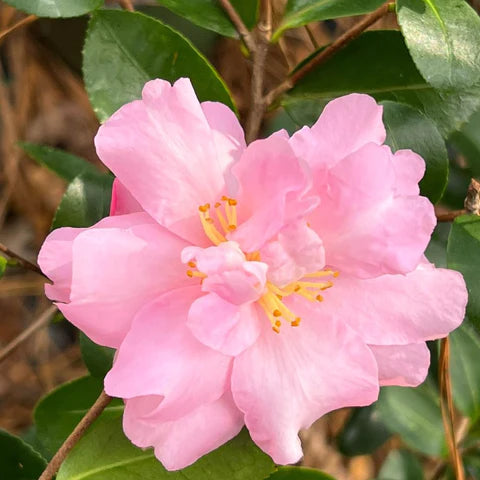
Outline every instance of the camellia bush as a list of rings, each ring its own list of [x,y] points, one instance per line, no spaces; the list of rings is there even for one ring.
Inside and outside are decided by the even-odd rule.
[[[90,17],[83,47],[83,80],[92,106],[101,124],[93,143],[105,170],[62,150],[23,141],[20,146],[32,158],[69,182],[34,265],[5,247],[0,263],[1,274],[15,262],[46,276],[45,294],[54,304],[43,314],[47,320],[55,314],[78,328],[83,361],[91,374],[58,387],[39,401],[33,413],[34,427],[24,439],[0,430],[0,478],[7,480],[181,480],[332,480],[330,474],[302,465],[303,449],[298,433],[332,411],[348,407],[348,414],[331,441],[340,453],[350,457],[377,453],[377,480],[480,479],[480,185],[474,176],[480,175],[480,18],[465,0],[286,0],[158,0],[158,4],[202,29],[230,39],[249,63],[248,104],[241,113],[225,81],[190,38],[129,1],[75,0],[6,0],[8,4],[28,14],[14,29],[39,17]],[[318,46],[313,38],[310,53],[274,84],[265,81],[274,49],[285,49],[284,39],[290,30],[356,16],[331,43]],[[378,22],[387,19],[392,29],[378,30]],[[462,155],[463,168],[454,160]]]

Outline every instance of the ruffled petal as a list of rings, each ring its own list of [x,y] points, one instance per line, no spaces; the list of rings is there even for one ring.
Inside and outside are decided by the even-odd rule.
[[[243,251],[252,252],[260,248],[285,226],[303,216],[317,205],[317,199],[313,197],[303,197],[310,184],[310,175],[303,164],[299,162],[289,144],[288,137],[280,131],[266,139],[258,140],[249,145],[238,163],[234,164],[231,170],[233,175],[238,180],[239,190],[231,193],[238,202],[239,220],[237,230],[230,235],[231,239],[239,243]]]
[[[144,418],[149,411],[158,407],[159,400],[154,397],[143,399],[134,398],[127,400],[123,420],[123,426],[126,436],[136,445],[143,448],[151,446],[155,446],[155,454],[167,470],[176,470],[184,468],[191,464],[204,455],[219,447],[237,435],[243,426],[243,416],[232,400],[230,392],[226,392],[221,398],[213,402],[202,405],[186,415],[176,420],[164,422],[153,421]]]
[[[175,420],[191,412],[201,405],[215,401],[224,394],[231,369],[231,358],[207,347],[197,340],[186,325],[189,307],[200,294],[199,286],[194,286],[175,290],[160,297],[143,308],[135,318],[131,328],[119,349],[113,366],[105,379],[105,390],[110,395],[127,399],[139,396],[155,395],[164,397],[158,408],[149,413],[150,420]]]
[[[396,195],[419,195],[419,188],[418,183],[423,178],[425,171],[425,162],[422,157],[410,150],[398,150],[393,157],[393,164],[396,176]]]
[[[180,259],[180,252],[187,245],[185,241],[155,223],[136,223],[153,221],[146,213],[135,214],[110,217],[95,226],[80,233],[70,245],[71,291],[68,303],[59,303],[58,306],[67,319],[79,328],[96,343],[116,348],[119,346],[129,329],[135,315],[144,305],[163,293],[187,284],[190,280],[185,273],[185,268]]]
[[[380,386],[391,386],[391,385],[415,387],[422,383],[425,379],[427,375],[430,362],[430,352],[425,342],[420,343],[404,345],[387,345],[383,346],[369,345],[375,356],[378,365],[379,373]]]
[[[345,324],[323,315],[318,305],[307,301],[295,300],[288,306],[303,318],[299,327],[283,326],[279,334],[273,333],[265,317],[265,329],[255,344],[235,358],[232,376],[232,390],[235,402],[239,409],[245,413],[245,422],[253,440],[279,464],[296,463],[303,454],[297,433],[300,429],[309,427],[311,423],[329,411],[343,407],[367,405],[375,401],[378,395],[378,376],[377,367],[373,354],[357,334]]]
[[[189,312],[187,325],[198,340],[207,346],[227,355],[236,356],[256,341],[260,332],[260,326],[255,307],[251,304],[235,305],[224,300],[216,294],[212,293],[199,298],[193,302]]]
[[[368,344],[379,345],[403,345],[441,338],[459,326],[464,318],[467,295],[465,283],[461,274],[451,270],[434,268],[431,264],[421,264],[416,270],[405,275],[386,275],[372,279],[361,280],[350,276],[340,274],[332,288],[325,292],[322,307],[327,315],[333,315],[356,330]]]
[[[162,225],[195,243],[205,240],[198,218],[198,205],[214,201],[221,195],[225,187],[224,174],[227,167],[237,157],[226,152],[226,145],[219,140],[221,132],[218,128],[221,115],[225,115],[225,124],[232,125],[231,113],[226,113],[225,109],[206,107],[216,127],[213,131],[188,79],[180,79],[172,86],[168,81],[154,80],[146,83],[142,93],[142,100],[132,102],[123,106],[100,128],[95,140],[98,155],[145,210]],[[217,154],[217,143],[221,151]]]

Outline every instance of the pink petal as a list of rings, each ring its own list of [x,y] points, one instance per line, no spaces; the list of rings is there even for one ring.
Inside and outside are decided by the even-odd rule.
[[[110,216],[120,215],[138,212],[142,212],[143,210],[141,206],[137,201],[122,183],[116,178],[113,183],[112,192],[112,196],[110,210]]]
[[[351,94],[335,99],[327,104],[318,120],[311,129],[305,127],[293,136],[291,142],[296,152],[300,154],[309,164],[316,176],[318,168],[334,165],[337,161],[361,148],[368,143],[382,144],[387,136],[382,119],[383,107],[377,104],[372,97],[362,94]]]
[[[395,159],[388,147],[369,143],[354,153],[340,161],[324,177],[324,184],[316,187],[322,203],[309,217],[312,226],[320,235],[325,245],[326,263],[334,266],[343,272],[366,278],[388,273],[406,273],[414,269],[419,262],[427,245],[436,222],[432,205],[426,198],[412,195],[406,196],[397,196],[397,183],[396,174],[399,158]],[[408,157],[407,162],[413,158],[414,168],[418,167],[417,157]],[[400,188],[407,188],[400,183]]]
[[[95,227],[82,232],[75,239],[71,246],[72,272],[70,302],[57,305],[67,318],[95,342],[115,348],[119,346],[130,327],[132,320],[139,309],[162,293],[193,282],[185,275],[185,267],[180,260],[180,252],[186,246],[186,242],[155,223],[135,224],[136,220],[153,221],[146,213],[112,217],[106,222],[102,221]],[[100,228],[101,223],[110,224],[118,223],[118,228]],[[129,217],[131,225],[122,225]]]
[[[232,196],[238,200],[239,218],[239,227],[229,238],[239,243],[243,251],[250,252],[257,250],[267,241],[273,237],[285,225],[296,220],[315,207],[317,203],[315,198],[302,198],[309,186],[309,175],[302,164],[298,160],[289,145],[288,138],[282,132],[278,132],[266,139],[258,140],[249,145],[242,156],[241,160],[232,167],[232,173],[239,183],[239,191]]]
[[[280,287],[298,279],[302,278],[305,274],[320,270],[325,266],[325,254],[322,241],[318,235],[301,220],[284,228],[280,231],[276,239],[266,244],[261,250],[261,258],[269,267],[267,275],[270,282]]]
[[[206,347],[195,338],[186,325],[188,310],[193,301],[200,295],[199,286],[194,286],[175,290],[160,297],[143,308],[135,318],[131,328],[119,349],[113,366],[105,379],[105,390],[110,395],[123,398],[152,395],[165,397],[157,409],[149,414],[151,420],[175,420],[187,414],[199,406],[219,399],[225,391],[231,368],[231,358]]]
[[[265,328],[257,342],[235,358],[232,376],[232,390],[237,407],[245,413],[245,422],[254,441],[279,464],[296,463],[303,455],[297,434],[300,429],[309,427],[311,423],[329,411],[348,406],[366,405],[376,400],[378,393],[378,375],[376,363],[372,353],[355,332],[342,323],[325,316],[317,305],[306,301],[297,300],[288,306],[303,318],[299,327],[282,326],[279,334],[273,333],[265,317]]]
[[[217,126],[223,114],[228,125],[232,123],[231,114],[220,108],[205,107],[212,119],[215,129],[211,127],[188,79],[180,79],[173,85],[160,79],[147,82],[142,93],[142,100],[132,102],[120,108],[99,130],[95,142],[99,156],[148,213],[162,225],[192,241],[205,238],[198,217],[198,206],[216,200],[225,188],[224,173],[229,164],[236,158],[236,154],[228,154],[225,150],[226,145],[219,140],[220,131]],[[217,153],[217,143],[221,151]]]
[[[324,294],[324,301],[321,305],[327,315],[333,315],[340,320],[345,322],[358,332],[367,343],[375,345],[403,345],[441,338],[459,326],[464,317],[467,295],[465,284],[462,275],[455,271],[444,269],[437,269],[428,264],[422,264],[414,271],[405,275],[386,275],[371,279],[362,280],[342,274],[334,281],[335,285]]]
[[[396,177],[396,193],[399,195],[419,195],[419,190],[418,183],[423,178],[425,171],[425,162],[422,157],[410,150],[399,150],[394,154],[393,161]]]
[[[187,467],[204,455],[219,447],[237,435],[243,426],[243,416],[233,402],[229,391],[219,399],[213,402],[202,405],[186,415],[174,421],[160,422],[153,421],[143,418],[145,414],[144,400],[135,398],[127,400],[123,420],[123,426],[126,434],[135,445],[145,448],[151,446],[155,446],[155,455],[160,460],[167,470],[177,470]],[[149,408],[154,407],[155,400],[150,402]]]
[[[226,355],[236,356],[256,341],[260,332],[260,325],[255,308],[252,304],[236,305],[226,301],[214,293],[210,293],[194,301],[189,311],[187,325],[198,340],[205,345]]]
[[[405,345],[387,345],[383,346],[369,345],[375,356],[379,370],[379,380],[381,386],[387,386],[391,385],[415,387],[422,383],[425,379],[427,375],[430,362],[430,352],[425,342]]]

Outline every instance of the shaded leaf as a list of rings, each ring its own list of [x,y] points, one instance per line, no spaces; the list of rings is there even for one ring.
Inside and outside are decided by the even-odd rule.
[[[320,471],[309,468],[301,467],[288,466],[286,467],[278,467],[278,470],[270,475],[267,480],[335,480],[334,478]]]
[[[432,120],[417,110],[406,105],[388,101],[382,102],[384,109],[383,118],[387,133],[386,143],[395,151],[401,149],[410,149],[422,156],[426,163],[426,172],[420,183],[421,194],[429,198],[434,203],[439,201],[445,189],[448,178],[448,156],[445,143]]]
[[[411,452],[404,450],[392,450],[389,454],[384,462],[378,475],[377,480],[423,480],[424,478],[422,467],[419,461]]]
[[[457,408],[465,415],[475,421],[479,418],[480,412],[480,337],[469,324],[465,323],[463,325],[450,334],[451,353],[450,356],[450,370],[454,402]]]
[[[114,416],[101,418],[94,423],[63,463],[57,475],[57,480],[72,480],[76,479],[89,480],[130,480],[135,477],[144,480],[212,480],[216,479],[243,480],[263,480],[275,468],[271,459],[256,447],[246,431],[241,432],[238,436],[218,449],[204,456],[191,466],[179,471],[167,472],[155,457],[152,449],[143,450],[134,446],[124,435],[122,429],[121,414]]]
[[[447,263],[449,268],[459,271],[463,274],[468,289],[469,297],[467,308],[467,314],[470,321],[480,329],[480,221],[480,217],[475,215],[465,215],[456,218],[453,223],[448,242],[447,251]]]
[[[238,36],[236,29],[217,0],[157,0],[158,3],[174,12],[178,15],[186,18],[193,23],[206,29],[214,31],[225,36],[234,37]],[[258,6],[258,0],[231,0],[232,4],[248,28],[252,29],[256,22]]]
[[[62,178],[70,182],[77,176],[85,173],[100,174],[99,170],[93,165],[84,159],[64,151],[47,146],[25,142],[21,142],[20,146],[29,156],[40,164],[48,168]]]
[[[80,332],[80,346],[83,360],[85,364],[92,376],[103,379],[112,366],[115,350],[111,348],[99,345],[98,345],[91,340],[82,332]]]
[[[200,100],[213,100],[222,102],[233,108],[233,102],[224,83],[205,57],[184,37],[176,31],[157,20],[137,12],[119,11],[97,11],[91,18],[85,43],[83,69],[86,88],[95,111],[101,121],[105,120],[122,105],[140,97],[143,86],[150,79],[161,78],[172,82],[181,77],[189,77]]]
[[[42,398],[37,405],[34,412],[34,418],[37,435],[44,448],[50,455],[54,454],[93,404],[100,394],[103,388],[102,380],[88,376],[63,384]],[[102,416],[117,415],[123,411],[123,403],[115,398],[106,408]]]
[[[40,475],[46,467],[46,460],[30,446],[19,438],[1,429],[0,430],[0,466],[1,478],[8,480],[37,480]]]
[[[427,455],[440,456],[446,453],[445,438],[439,402],[439,392],[431,382],[427,381],[415,388],[403,387],[386,387],[382,388],[377,405],[383,421],[391,431],[399,434],[404,442],[410,447]]]
[[[383,0],[288,0],[285,10],[285,13],[281,23],[271,38],[275,41],[282,35],[285,30],[298,27],[312,22],[349,16],[359,15],[371,12],[386,2]]]
[[[480,75],[480,19],[477,13],[469,6],[465,0],[398,0],[396,3],[399,23],[411,54],[417,66],[424,77],[433,87],[445,89],[450,88],[455,89],[469,87],[477,83]]]
[[[442,136],[446,136],[451,132],[460,128],[480,106],[480,84],[460,90],[436,90],[423,79],[413,62],[400,32],[394,31],[371,31],[365,33],[324,63],[313,70],[298,83],[283,100],[283,104],[288,111],[293,111],[295,121],[300,125],[313,123],[321,112],[326,102],[334,98],[354,92],[370,94],[378,100],[390,100],[411,105],[421,111],[435,122]],[[302,101],[301,107],[294,108],[297,101]],[[304,112],[305,103],[310,103],[309,109]]]
[[[5,0],[5,3],[31,14],[34,14],[40,17],[49,17],[53,18],[66,17],[73,17],[82,15],[100,7],[103,3],[103,0]]]

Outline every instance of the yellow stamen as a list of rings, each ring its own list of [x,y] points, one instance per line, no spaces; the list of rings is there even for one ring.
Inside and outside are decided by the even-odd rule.
[[[192,278],[195,277],[202,278],[206,278],[207,276],[205,273],[196,271],[189,270],[187,270],[186,275]]]
[[[193,261],[189,261],[188,264],[188,266],[192,268],[196,268],[196,263]]]
[[[213,220],[209,214],[210,204],[206,204],[199,207],[199,213],[201,222],[205,233],[215,246],[221,243],[226,241],[226,239],[217,229],[214,224]]]
[[[222,204],[218,202],[215,205],[215,211],[218,219],[223,229],[225,234],[229,232],[229,226],[224,216],[220,210],[220,208]]]
[[[318,283],[312,282],[306,282],[300,281],[296,283],[302,288],[314,288],[322,290],[324,290],[333,286],[333,282],[322,282]]]
[[[252,261],[260,261],[260,253],[257,251],[252,252],[248,253],[245,255],[247,260]]]

